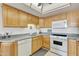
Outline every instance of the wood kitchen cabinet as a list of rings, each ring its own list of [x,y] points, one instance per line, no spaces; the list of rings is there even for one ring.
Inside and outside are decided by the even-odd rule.
[[[51,28],[52,26],[52,17],[49,17],[45,18],[44,23],[45,21],[45,28]]]
[[[77,46],[77,56],[79,56],[79,45]],[[79,43],[78,43],[79,44]]]
[[[55,21],[67,19],[67,13],[62,13],[64,14],[60,14],[53,16],[42,18],[39,19],[39,24],[40,28],[51,28],[52,26],[52,22]]]
[[[79,56],[79,40],[73,39],[69,39],[68,42],[68,56]]]
[[[39,27],[42,28],[51,28],[52,26],[52,17],[48,17],[44,18],[40,18],[39,21]]]
[[[8,12],[8,7],[5,5],[3,5],[3,24],[5,27],[8,26],[8,18],[7,20],[8,14],[7,16]]]
[[[27,27],[27,14],[25,12],[19,11],[19,26],[23,27]]]
[[[62,13],[64,14],[55,15],[54,18],[55,21],[67,19],[67,13]]]
[[[4,21],[3,19],[4,27],[17,27],[19,24],[18,20],[19,20],[18,14],[18,10],[9,6],[5,5],[3,5],[3,17]]]
[[[39,50],[42,46],[42,36],[40,36],[42,35],[38,36],[38,48]]]
[[[48,36],[43,36],[42,39],[43,37],[42,42],[43,42],[42,45],[43,48],[50,49],[50,37]]]
[[[77,48],[76,44],[76,40],[70,39],[68,41],[68,55],[71,56],[76,56],[76,48]]]
[[[75,42],[78,42],[76,43],[77,45],[77,49],[76,47],[77,51],[77,56],[79,56],[79,40]]]
[[[3,42],[2,41],[1,46],[0,50],[1,49],[0,55],[3,56],[16,56],[17,54],[17,43],[15,42]]]
[[[29,14],[28,15],[28,24],[33,24],[38,25],[39,23],[39,17]]]
[[[41,36],[36,36],[38,37],[33,37],[32,42],[32,55],[34,53],[42,47],[42,41]]]
[[[1,41],[0,43],[0,57],[1,55]]]
[[[38,25],[39,23],[39,17],[35,16],[34,17],[32,20],[35,25]]]
[[[76,11],[72,11],[67,13],[68,26],[74,26],[79,27],[79,11],[78,10]]]
[[[17,9],[13,7],[9,6],[5,4],[3,4],[2,8],[3,6],[3,23],[4,27],[27,27],[27,24],[33,24],[38,25],[39,23],[39,17],[32,15],[23,11]]]
[[[43,21],[46,21],[42,18],[40,18],[39,21],[39,26],[40,28],[44,28],[45,26],[45,22]]]
[[[12,56],[18,56],[18,43],[16,42],[12,42],[12,45],[10,45],[11,49],[10,51]]]
[[[14,8],[10,7],[8,7],[8,15],[7,13],[8,17],[8,19],[7,17],[8,21],[9,25],[8,23],[9,26],[17,27],[19,24],[18,20],[19,22],[18,11],[18,10]]]
[[[27,18],[28,24],[32,24],[31,19],[32,19],[32,15],[31,14],[27,14]]]

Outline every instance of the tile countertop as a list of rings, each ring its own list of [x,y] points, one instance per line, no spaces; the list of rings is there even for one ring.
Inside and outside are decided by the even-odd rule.
[[[11,35],[11,38],[3,39],[2,38],[0,35],[0,42],[12,42],[19,41],[24,39],[28,39],[34,37],[41,35],[52,35],[49,33],[40,33],[42,34],[31,35],[23,34],[19,34]],[[67,32],[68,38],[68,39],[72,39],[77,40],[79,41],[79,34],[68,34]],[[64,33],[63,32],[63,34],[64,34]]]
[[[79,41],[79,34],[68,34],[68,39],[71,39]]]
[[[20,41],[24,39],[27,39],[35,37],[41,35],[51,35],[49,34],[44,33],[46,34],[44,34],[43,32],[42,34],[30,35],[25,34],[21,34],[11,35],[11,38],[2,39],[1,35],[0,38],[0,42],[11,42]]]

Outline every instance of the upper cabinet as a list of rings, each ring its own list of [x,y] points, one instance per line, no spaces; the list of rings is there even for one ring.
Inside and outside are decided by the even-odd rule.
[[[28,15],[28,24],[33,24],[38,25],[39,23],[39,17],[29,14]]]
[[[63,13],[65,14],[61,14],[57,15],[44,18],[40,18],[39,21],[39,26],[43,28],[51,28],[52,27],[52,23],[53,21],[66,20],[67,18],[67,13]]]
[[[79,11],[72,11],[68,13],[67,14],[67,18],[69,27],[70,26],[74,26],[79,27]]]
[[[55,21],[67,19],[67,14],[65,13],[63,14],[61,14],[54,16],[54,19]]]
[[[12,7],[5,4],[3,4],[3,23],[4,27],[27,27],[27,24],[33,24],[38,25],[39,23],[39,17],[31,15],[31,14],[25,12]]]
[[[39,21],[39,26],[40,28],[44,28],[45,26],[45,22],[43,21],[46,21],[42,18],[40,18]]]
[[[19,22],[18,21],[19,19],[18,14],[18,10],[15,9],[7,6],[8,5],[3,5],[3,18],[4,26],[7,27],[11,27],[18,26]]]
[[[27,14],[21,11],[19,11],[19,26],[23,27],[27,27]]]
[[[52,26],[52,17],[49,17],[45,18],[40,18],[39,21],[39,27],[42,28],[51,28]]]
[[[31,24],[32,23],[31,18],[32,20],[32,15],[30,14],[27,15],[28,19],[27,17],[28,24]]]
[[[38,25],[39,23],[39,17],[35,16],[33,16],[32,20],[34,24]]]
[[[47,17],[49,18],[45,18],[45,27],[47,28],[51,28],[52,26],[52,17]]]

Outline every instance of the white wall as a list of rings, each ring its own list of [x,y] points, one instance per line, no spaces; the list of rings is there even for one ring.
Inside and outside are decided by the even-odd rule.
[[[3,23],[2,18],[2,8],[0,3],[0,32],[1,34],[4,30],[3,31],[3,26],[2,21]]]

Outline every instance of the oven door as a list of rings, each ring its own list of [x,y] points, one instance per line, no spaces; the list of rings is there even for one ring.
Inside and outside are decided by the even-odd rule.
[[[50,43],[52,48],[65,52],[67,52],[67,40],[61,38],[61,39],[57,37],[58,38],[52,38],[51,43]]]

